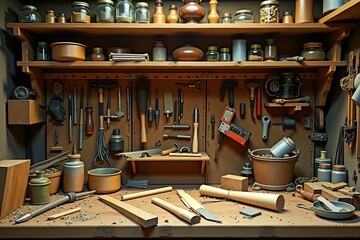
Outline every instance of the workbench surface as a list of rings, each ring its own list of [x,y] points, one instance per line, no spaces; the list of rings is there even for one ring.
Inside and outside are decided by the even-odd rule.
[[[198,191],[198,186],[186,188],[182,188],[201,203],[208,210],[221,219],[222,223],[211,222],[202,218],[200,223],[191,225],[152,203],[151,198],[157,197],[182,208],[187,209],[174,190],[181,187],[176,187],[170,192],[125,201],[130,204],[158,216],[158,225],[154,227],[144,228],[99,200],[96,194],[74,202],[64,204],[23,223],[14,224],[14,220],[22,214],[38,207],[26,204],[4,218],[0,220],[0,239],[21,238],[107,238],[113,237],[134,238],[141,238],[145,237],[156,238],[170,237],[177,238],[239,238],[262,237],[295,237],[299,238],[316,237],[327,238],[331,237],[360,238],[360,211],[356,211],[352,217],[346,220],[330,220],[318,217],[313,211],[297,208],[296,204],[303,203],[310,207],[311,203],[303,199],[298,193],[294,194],[290,192],[270,192],[281,194],[285,197],[285,207],[283,211],[277,212],[233,201],[213,201],[218,199],[201,196]],[[82,211],[54,220],[47,221],[48,216],[80,206]],[[238,212],[246,208],[261,210],[261,215],[251,218],[246,217]],[[127,189],[123,188],[119,191],[109,195],[119,200],[121,195],[145,190],[133,189]],[[62,195],[52,195],[50,200],[52,201]]]

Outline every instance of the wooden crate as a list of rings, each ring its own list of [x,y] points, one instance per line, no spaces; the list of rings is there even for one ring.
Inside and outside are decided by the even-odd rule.
[[[19,207],[23,205],[24,202],[26,189],[28,181],[28,177],[30,165],[30,159],[22,160],[12,159],[14,160],[1,160],[0,163],[0,215],[0,219],[7,215]]]
[[[8,124],[11,125],[27,125],[34,124],[47,121],[46,120],[46,113],[45,109],[40,108],[39,103],[37,100],[8,100]]]

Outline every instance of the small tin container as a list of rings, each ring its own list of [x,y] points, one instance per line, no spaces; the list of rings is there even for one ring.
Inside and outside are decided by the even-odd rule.
[[[346,169],[344,165],[333,165],[333,168],[331,174],[331,183],[335,184],[338,183],[343,182],[347,183],[347,173]]]
[[[235,12],[234,22],[237,23],[254,23],[254,19],[252,11],[249,9],[240,9]]]
[[[231,23],[233,22],[232,18],[231,13],[225,12],[227,13],[223,13],[222,17],[222,21],[220,22],[225,23]]]
[[[318,182],[331,182],[331,175],[332,171],[331,168],[331,164],[325,163],[321,163],[320,165],[319,163],[319,168],[317,170],[317,176]]]
[[[45,172],[41,170],[39,170],[34,173],[36,174],[35,178],[31,179],[29,183],[31,195],[31,203],[37,205],[39,205],[49,203],[50,199],[50,186],[51,180],[50,182],[49,178],[45,177]]]
[[[41,22],[41,17],[40,15],[37,11],[37,7],[30,5],[24,5],[21,10],[19,16],[19,22],[22,23],[32,23]]]
[[[286,155],[289,154],[295,149],[295,145],[291,138],[285,137],[283,137],[282,139],[273,146],[270,149],[271,154],[276,157],[279,158],[283,158],[285,154]]]
[[[319,168],[320,164],[330,164],[331,166],[332,160],[332,159],[327,157],[327,152],[324,150],[320,152],[320,156],[319,158],[315,158],[315,177],[317,177],[317,169]]]
[[[84,191],[83,190],[84,184],[84,163],[80,160],[81,156],[80,154],[70,154],[72,155],[68,155],[69,159],[68,161],[64,163],[63,172],[63,191],[66,193],[71,192],[75,192],[75,193]]]
[[[207,50],[208,50],[205,55],[206,59],[206,61],[219,61],[219,56],[218,47],[216,46],[209,46]]]

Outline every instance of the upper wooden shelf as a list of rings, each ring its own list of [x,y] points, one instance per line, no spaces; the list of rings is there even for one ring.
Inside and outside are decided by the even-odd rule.
[[[318,22],[321,23],[325,23],[338,21],[351,20],[359,20],[360,18],[360,0],[351,0],[332,12],[321,18]]]
[[[84,24],[74,23],[55,23],[51,24],[47,23],[8,23],[7,28],[20,29],[34,34],[52,36],[58,36],[62,34],[69,34],[73,36],[79,35],[80,36],[119,36],[123,35],[130,36],[151,36],[158,35],[181,36],[189,36],[193,37],[204,36],[224,36],[255,35],[274,34],[288,36],[294,36],[304,34],[331,33],[346,27],[347,28],[352,28],[356,26],[352,24],[342,25],[333,24],[331,25],[320,23],[290,24],[262,24],[258,23],[248,24],[211,24],[207,23],[193,24],[143,24],[97,23]]]

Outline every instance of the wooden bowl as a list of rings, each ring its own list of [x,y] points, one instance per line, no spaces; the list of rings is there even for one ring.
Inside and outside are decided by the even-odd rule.
[[[88,184],[89,190],[96,190],[96,193],[112,193],[117,191],[120,190],[121,186],[121,170],[114,168],[95,168],[97,169],[92,169],[88,171]]]
[[[178,48],[173,52],[173,58],[177,61],[197,61],[201,60],[204,56],[204,54],[202,50],[198,48],[191,46],[186,46]]]
[[[50,45],[51,49],[51,52],[52,60],[63,62],[76,61],[84,61],[86,56],[86,46],[83,44],[78,43],[74,42],[55,42]]]

